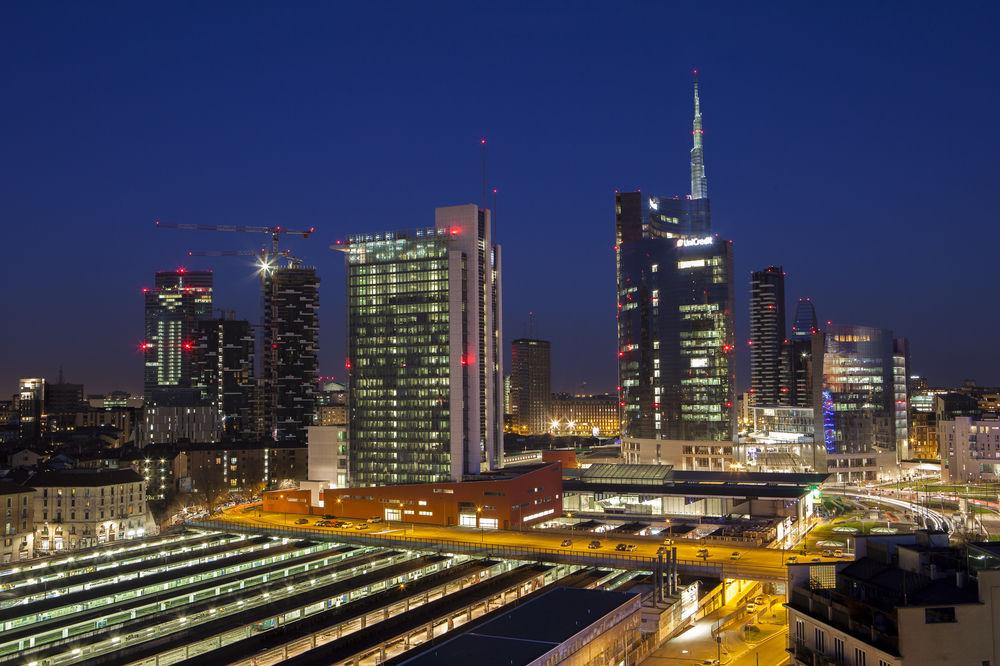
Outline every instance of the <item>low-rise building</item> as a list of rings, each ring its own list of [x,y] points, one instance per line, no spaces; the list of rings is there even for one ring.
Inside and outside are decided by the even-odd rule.
[[[573,395],[562,393],[552,394],[550,405],[551,419],[549,424],[551,432],[581,436],[616,437],[620,434],[620,422],[618,400],[616,395]]]
[[[211,495],[234,492],[255,494],[264,489],[285,481],[305,481],[308,477],[308,448],[301,446],[275,446],[273,442],[227,446],[216,444],[182,445],[173,461],[173,476],[182,492],[207,493]]]
[[[912,535],[885,537],[858,537],[856,547],[858,559],[850,563],[815,565],[803,564],[790,566],[791,591],[787,605],[792,663],[803,666],[832,664],[856,666],[934,666],[946,664],[977,666],[1000,662],[1000,625],[995,590],[1000,583],[1000,571],[981,569],[973,579],[966,574],[965,554],[949,547],[947,534],[919,533]]]
[[[942,457],[942,477],[947,480],[960,483],[981,482],[995,482],[1000,476],[1000,419],[983,417],[959,416],[952,419],[939,421],[937,425],[940,452]]]
[[[478,527],[486,529],[513,529],[530,526],[560,516],[562,512],[562,479],[560,466],[557,462],[519,467],[506,467],[498,471],[467,477],[463,481],[333,489],[323,489],[321,505],[312,504],[310,489],[272,491],[264,494],[263,510],[269,512],[335,515],[339,518],[360,519],[373,518],[430,525]]]
[[[636,438],[622,438],[622,456],[626,464],[657,465],[669,465],[679,470],[702,471],[728,471],[735,461],[733,442],[722,441],[700,441]]]
[[[64,550],[74,550],[117,540],[143,537],[152,528],[146,505],[145,482],[141,475],[131,469],[74,469],[55,471],[44,471],[30,477],[27,482],[34,490],[34,552],[42,555]]]
[[[9,482],[0,484],[0,514],[3,530],[0,546],[0,563],[18,562],[33,557],[34,521],[34,504],[35,488]]]
[[[192,442],[218,442],[221,438],[221,425],[216,409],[209,405],[176,406],[156,405],[147,405],[144,410],[142,426],[138,438],[140,446],[163,444],[170,444],[183,441]]]

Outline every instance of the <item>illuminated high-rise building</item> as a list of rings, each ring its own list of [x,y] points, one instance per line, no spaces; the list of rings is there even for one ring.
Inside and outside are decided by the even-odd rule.
[[[754,405],[778,405],[781,392],[780,373],[782,343],[785,339],[785,314],[784,273],[781,267],[771,266],[751,273],[750,323],[751,395]]]
[[[139,348],[144,353],[144,398],[148,405],[194,405],[203,402],[194,375],[192,364],[198,321],[212,317],[213,275],[211,271],[189,271],[181,267],[174,271],[156,272],[153,288],[144,288],[145,308],[145,337]]]
[[[815,308],[810,298],[800,298],[797,302],[791,334],[791,338],[796,339],[809,339],[811,336],[819,331]]]
[[[711,217],[704,167],[700,102],[695,84],[694,146],[691,153],[692,189],[691,196],[666,198],[639,192],[616,193],[616,244],[619,376],[622,436],[633,438],[732,441],[735,427],[733,292],[733,261],[732,242],[711,234]]]
[[[195,377],[203,398],[215,411],[223,439],[227,441],[254,438],[253,405],[255,394],[254,350],[255,338],[250,322],[236,319],[208,319],[198,322],[194,353]]]
[[[41,438],[43,426],[44,410],[46,395],[46,380],[42,378],[21,378],[18,383],[17,410],[19,429],[19,437],[22,442],[35,442]]]
[[[908,438],[908,402],[905,370],[908,365],[908,349],[905,339],[894,339],[891,331],[865,326],[831,325],[825,332],[814,335],[813,358],[816,365],[817,400],[815,430],[825,452],[827,470],[837,475],[838,481],[869,481],[877,479],[879,467],[888,459],[879,460],[880,454],[890,453],[892,460],[907,453],[902,439]]]
[[[523,434],[541,434],[548,431],[552,417],[551,410],[551,378],[550,345],[549,341],[532,339],[517,339],[512,342],[511,371],[511,405],[514,431]]]
[[[790,336],[782,342],[780,354],[778,405],[794,407],[815,407],[814,392],[812,339],[819,331],[814,307],[810,298],[800,298],[797,304]]]
[[[455,480],[502,464],[502,331],[500,311],[500,247],[492,243],[491,212],[470,204],[436,209],[435,226],[407,231],[357,235],[332,247],[346,252],[348,287],[348,343],[350,463],[350,483],[358,486]]]
[[[299,443],[304,446],[307,441],[307,428],[317,424],[318,331],[319,281],[315,268],[296,266],[267,268],[264,273],[264,323],[262,377],[259,389],[265,436],[272,437],[278,443]]]

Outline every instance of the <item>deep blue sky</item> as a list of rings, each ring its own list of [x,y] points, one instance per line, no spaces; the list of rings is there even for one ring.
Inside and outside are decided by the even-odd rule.
[[[154,269],[215,266],[218,303],[258,318],[258,292],[250,267],[233,258],[185,261],[186,249],[249,249],[262,240],[248,235],[154,231],[151,221],[317,226],[316,237],[289,245],[321,271],[322,372],[343,375],[344,283],[342,258],[326,246],[349,233],[430,224],[434,207],[479,200],[479,136],[489,136],[491,184],[499,187],[498,236],[505,248],[504,311],[507,340],[524,334],[528,310],[535,312],[535,334],[553,340],[556,389],[615,388],[613,190],[637,188],[662,194],[687,193],[691,111],[690,68],[701,68],[708,172],[716,231],[736,241],[739,339],[747,338],[748,271],[774,262],[786,267],[788,299],[810,294],[822,319],[888,327],[911,339],[914,368],[939,384],[974,378],[1000,384],[1000,358],[996,355],[1000,160],[1000,14],[997,3],[624,3],[492,3],[482,9],[436,2],[49,3],[28,1],[0,5],[0,227],[7,256],[0,266],[5,306],[0,332],[0,394],[12,393],[18,376],[56,376],[60,364],[90,392],[141,387],[142,286],[150,284]]]

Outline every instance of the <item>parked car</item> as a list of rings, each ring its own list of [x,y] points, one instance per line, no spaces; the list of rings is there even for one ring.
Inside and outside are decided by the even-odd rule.
[[[323,519],[328,520],[332,520],[336,517],[334,516],[329,514],[325,514],[324,516],[323,514]]]
[[[765,596],[763,595],[759,595],[754,598],[754,603],[760,606],[761,606],[765,605],[767,600]]]
[[[572,545],[573,541],[570,539],[564,539],[560,544],[561,547],[568,547]]]
[[[383,522],[383,518],[379,517],[373,517],[368,519],[368,523],[374,524]]]
[[[790,564],[794,564],[797,563],[797,556],[793,555],[786,557],[786,563]]]
[[[841,549],[838,549],[834,550],[834,556],[838,558],[840,558],[844,557],[844,551]]]
[[[731,554],[730,559],[736,561],[734,560],[738,560],[742,557],[742,553],[739,551],[733,551]]]
[[[746,608],[747,612],[752,613],[756,612],[757,608],[756,604],[754,602],[751,602],[747,603]]]
[[[308,520],[304,518],[300,518],[296,520],[295,519],[295,524],[298,525],[303,525],[308,524]]]
[[[600,549],[602,546],[600,541],[598,540],[592,540],[588,545],[589,550],[590,549]]]
[[[820,562],[822,561],[820,557],[813,557],[811,560],[811,562]]]
[[[822,551],[822,555],[825,557],[833,557],[834,555],[833,551],[830,549],[826,549]]]
[[[365,530],[369,527],[367,523],[361,522],[356,525],[355,529],[360,530]]]

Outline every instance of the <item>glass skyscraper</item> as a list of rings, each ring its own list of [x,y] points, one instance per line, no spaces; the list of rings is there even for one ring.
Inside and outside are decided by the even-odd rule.
[[[529,339],[517,339],[512,342],[510,385],[511,389],[511,403],[514,431],[523,434],[543,434],[549,430],[552,417],[551,403],[552,399],[551,380],[550,342],[545,340]]]
[[[349,448],[350,484],[359,486],[456,480],[499,465],[502,457],[502,372],[500,302],[500,248],[492,243],[490,212],[470,204],[436,209],[435,227],[409,231],[356,235],[333,247],[347,253],[348,299]]]
[[[190,271],[180,268],[175,271],[156,272],[154,288],[144,288],[145,312],[145,338],[139,347],[144,356],[144,397],[147,404],[175,406],[184,406],[203,403],[194,374],[193,360],[198,321],[212,317],[213,274],[209,271]]]
[[[733,307],[733,243],[711,234],[711,216],[704,162],[700,102],[696,80],[695,87],[694,147],[691,154],[692,194],[685,197],[658,197],[639,192],[616,192],[616,246],[619,378],[619,398],[623,438],[733,441],[735,423],[734,392],[735,381]]]

